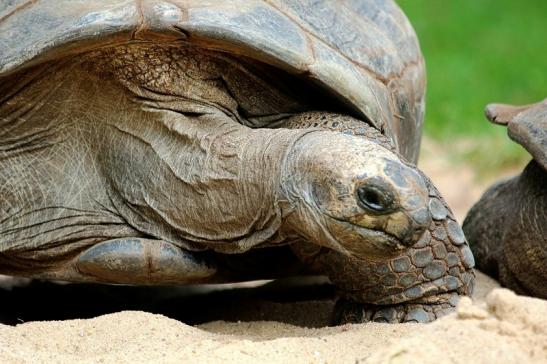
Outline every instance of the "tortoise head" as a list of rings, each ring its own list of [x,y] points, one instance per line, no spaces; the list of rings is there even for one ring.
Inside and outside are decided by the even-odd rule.
[[[524,147],[544,170],[547,170],[547,99],[534,104],[518,106],[503,104],[489,104],[486,106],[485,113],[488,120],[495,124],[503,125],[507,127],[507,132],[510,138]]]
[[[286,164],[283,190],[286,197],[293,205],[294,211],[285,219],[291,230],[307,240],[342,252],[363,258],[392,255],[417,242],[431,221],[428,205],[428,191],[424,180],[418,172],[401,161],[395,154],[378,144],[365,138],[330,132],[314,132],[305,136],[294,146]]]

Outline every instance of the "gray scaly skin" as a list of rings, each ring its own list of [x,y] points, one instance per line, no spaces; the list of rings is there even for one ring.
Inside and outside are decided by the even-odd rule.
[[[326,272],[339,289],[342,299],[338,301],[333,323],[362,322],[371,321],[392,323],[399,322],[428,322],[444,315],[453,310],[458,301],[458,295],[470,295],[473,290],[474,273],[472,269],[474,265],[474,259],[462,231],[450,210],[430,180],[415,167],[409,164],[413,168],[420,173],[428,186],[429,194],[428,207],[433,218],[427,229],[415,244],[403,252],[387,259],[360,259],[344,256],[337,252],[304,243],[296,243],[292,249],[303,261],[319,270]],[[291,127],[318,127],[364,137],[394,151],[392,144],[386,137],[377,131],[350,117],[337,115],[326,115],[319,113],[308,113],[290,119],[284,126]]]
[[[456,296],[471,292],[473,258],[459,227],[427,178],[399,157],[390,141],[360,120],[327,112],[307,113],[319,107],[312,101],[302,101],[261,77],[262,65],[190,46],[137,44],[104,49],[58,63],[40,65],[8,79],[1,87],[2,143],[2,197],[0,233],[0,270],[4,273],[56,279],[111,283],[152,284],[224,281],[224,273],[216,256],[246,253],[252,249],[290,244],[305,264],[327,274],[339,288],[342,298],[360,304],[339,305],[339,321],[430,321],[455,305]],[[327,125],[314,125],[327,119]]]
[[[509,136],[527,149],[534,158],[520,175],[505,181],[501,181],[490,187],[468,213],[464,222],[463,228],[477,260],[477,266],[482,271],[499,280],[502,284],[518,293],[547,299],[547,113],[547,100],[536,104],[518,107],[509,105],[493,104],[487,106],[486,111],[487,118],[494,123],[507,126]]]

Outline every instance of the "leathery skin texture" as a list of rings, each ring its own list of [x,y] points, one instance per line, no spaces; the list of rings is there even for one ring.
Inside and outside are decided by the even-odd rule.
[[[329,112],[309,112],[320,108],[321,99],[298,99],[283,85],[274,85],[260,73],[269,69],[221,54],[190,47],[139,44],[101,50],[64,62],[39,66],[10,79],[2,86],[3,166],[4,203],[2,207],[0,266],[2,272],[36,277],[110,283],[133,283],[140,284],[208,282],[219,281],[214,254],[240,254],[256,248],[290,244],[305,266],[328,275],[341,293],[335,322],[374,321],[431,321],[454,307],[458,296],[472,292],[474,259],[459,226],[431,182],[413,166],[401,160],[391,140],[361,120]],[[373,175],[374,188],[393,190],[394,197],[387,202],[395,211],[371,213],[359,207],[354,190]],[[309,181],[326,175],[341,179],[342,191],[349,187],[351,192],[334,196],[311,189]],[[158,270],[154,262],[175,262],[172,269]],[[323,211],[333,206],[340,216],[322,216]],[[343,232],[341,242],[331,232]],[[365,236],[360,247],[355,239]]]
[[[547,299],[547,140],[547,99],[537,103],[522,106],[503,104],[490,104],[485,107],[485,114],[488,120],[495,124],[506,126],[509,137],[527,150],[533,158],[520,175],[505,181],[500,181],[489,188],[475,205],[471,209],[465,219],[463,227],[477,260],[477,265],[482,271],[499,280],[501,284],[521,294]]]
[[[340,290],[341,298],[337,304],[333,323],[338,323],[375,321],[380,322],[429,322],[450,312],[456,307],[459,295],[469,295],[473,292],[474,272],[474,258],[461,228],[436,188],[424,174],[429,192],[429,200],[428,204],[432,219],[428,228],[414,245],[395,256],[371,259],[358,259],[303,242],[293,244],[293,250],[303,261],[319,270],[325,271]],[[374,140],[387,148],[393,148],[386,137],[374,129],[365,127],[351,119],[343,116],[336,116],[324,121],[323,127],[353,135],[358,135]],[[305,114],[288,123],[312,126],[322,119],[312,114]]]
[[[477,266],[484,272],[497,279],[505,286],[520,294],[547,299],[547,217],[547,173],[536,161],[531,161],[520,175],[505,181],[500,182],[490,187],[467,215],[463,226],[477,260]]]

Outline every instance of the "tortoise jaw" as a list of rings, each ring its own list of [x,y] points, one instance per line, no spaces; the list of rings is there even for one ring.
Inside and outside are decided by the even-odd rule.
[[[406,248],[406,244],[402,242],[399,238],[384,231],[367,228],[351,224],[347,224],[352,226],[353,231],[360,236],[361,236],[364,242],[369,245],[375,250],[377,254],[383,256],[397,254]],[[369,252],[361,256],[357,250],[354,255],[361,258],[370,258],[372,254]]]
[[[406,239],[409,234],[400,237],[386,231],[363,226],[328,215],[327,214],[325,225],[331,236],[336,237],[337,242],[348,254],[358,258],[365,259],[383,258],[390,257],[399,254],[415,241],[409,243]]]

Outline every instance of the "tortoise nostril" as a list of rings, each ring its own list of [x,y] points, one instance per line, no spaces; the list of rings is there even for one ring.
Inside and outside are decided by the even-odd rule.
[[[357,188],[357,196],[360,203],[365,209],[380,213],[384,213],[389,211],[392,209],[394,201],[395,200],[390,187],[386,182],[380,179],[371,179]]]

